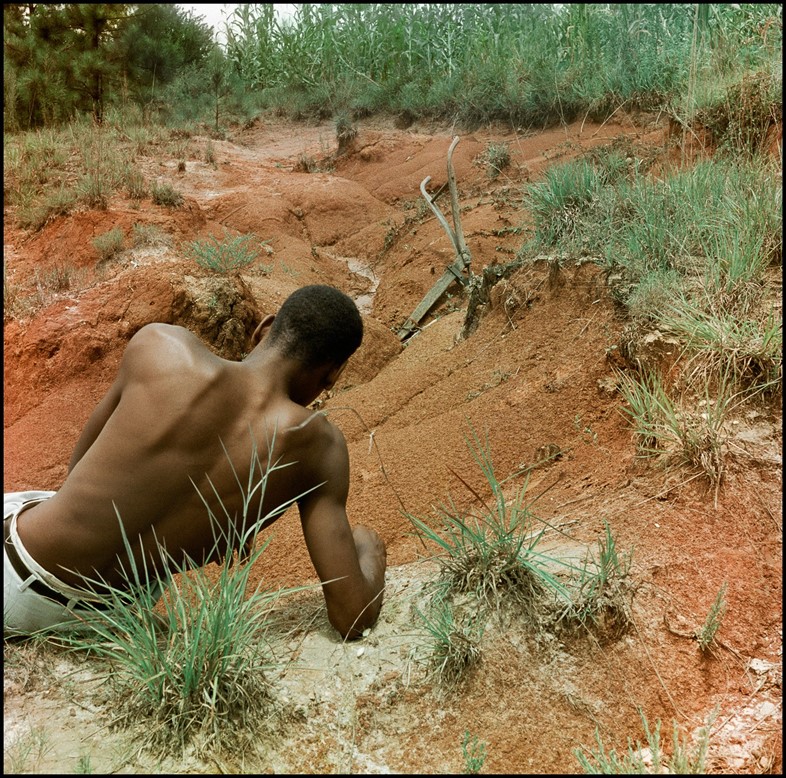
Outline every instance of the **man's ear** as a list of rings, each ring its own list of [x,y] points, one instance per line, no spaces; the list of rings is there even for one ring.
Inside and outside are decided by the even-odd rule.
[[[269,314],[264,316],[252,335],[251,340],[252,348],[259,344],[267,333],[272,324],[275,319],[275,315]]]

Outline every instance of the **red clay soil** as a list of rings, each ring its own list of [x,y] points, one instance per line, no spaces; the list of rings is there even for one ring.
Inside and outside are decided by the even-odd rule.
[[[175,159],[141,158],[147,177],[170,181],[186,198],[179,209],[115,198],[106,211],[84,211],[58,218],[32,236],[15,229],[8,210],[3,225],[8,284],[30,285],[34,270],[73,265],[83,272],[79,289],[53,294],[31,317],[4,322],[4,491],[59,488],[81,426],[112,380],[128,337],[149,321],[188,325],[228,359],[242,357],[244,332],[301,284],[330,283],[350,293],[362,306],[368,335],[338,387],[319,405],[347,437],[351,457],[350,520],[375,526],[387,543],[391,568],[409,565],[424,553],[401,509],[423,518],[450,496],[467,506],[472,496],[456,475],[481,492],[485,481],[465,442],[473,429],[488,443],[499,480],[533,464],[528,490],[536,515],[568,531],[577,543],[595,543],[607,521],[621,551],[633,549],[634,627],[626,636],[601,647],[587,642],[539,665],[537,652],[496,644],[458,699],[436,711],[433,697],[412,692],[398,696],[399,712],[370,691],[358,703],[357,747],[397,741],[396,771],[434,772],[462,769],[456,746],[466,729],[488,743],[484,772],[578,772],[572,749],[593,744],[596,725],[607,743],[625,751],[627,737],[642,740],[639,706],[651,724],[662,718],[664,741],[670,748],[672,719],[693,733],[717,705],[708,767],[714,772],[780,772],[782,612],[781,437],[778,411],[761,408],[740,419],[726,459],[727,472],[717,497],[702,479],[684,471],[664,471],[638,458],[614,383],[613,362],[626,322],[611,300],[603,276],[591,262],[550,274],[546,261],[522,268],[496,286],[474,335],[459,339],[467,303],[455,286],[444,297],[405,346],[394,334],[453,258],[453,247],[434,216],[423,208],[418,185],[428,175],[432,193],[445,181],[450,130],[421,127],[402,132],[383,122],[363,124],[352,148],[336,159],[333,124],[312,127],[262,121],[224,141],[213,141],[217,166],[202,162],[205,138],[193,138],[184,173]],[[662,170],[682,155],[663,127],[625,119],[600,126],[585,122],[532,135],[492,129],[462,135],[454,156],[465,234],[475,273],[487,265],[510,262],[528,233],[521,188],[552,165],[599,146],[618,143]],[[270,248],[243,276],[217,277],[185,256],[183,243],[223,231],[256,233]],[[268,584],[294,585],[315,580],[294,511],[277,523],[260,572]],[[119,225],[129,240],[133,224],[155,225],[170,236],[170,245],[129,250],[100,267],[91,239]],[[689,633],[701,626],[724,581],[728,606],[713,655],[703,655]],[[493,180],[482,157],[491,142],[509,144],[512,164]],[[538,465],[539,452],[559,448],[560,456]],[[325,172],[302,172],[309,157]],[[320,767],[315,744],[311,752],[313,772]],[[555,692],[557,678],[571,681]],[[449,213],[447,193],[439,204]]]

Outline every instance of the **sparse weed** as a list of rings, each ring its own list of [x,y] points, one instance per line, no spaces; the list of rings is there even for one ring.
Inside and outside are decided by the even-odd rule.
[[[619,373],[619,386],[626,403],[621,411],[632,419],[638,450],[642,455],[661,457],[666,464],[685,465],[705,474],[712,485],[719,486],[724,470],[724,453],[727,437],[724,425],[733,407],[740,402],[738,396],[730,393],[728,383],[722,381],[713,394],[706,385],[702,411],[697,411],[687,407],[687,403],[676,403],[667,393],[661,380],[656,374],[649,372],[639,378]]]
[[[258,258],[261,248],[267,245],[269,241],[259,242],[253,234],[241,234],[231,238],[226,230],[222,241],[213,235],[205,239],[192,242],[186,251],[200,266],[218,273],[226,273],[246,267],[252,263]]]
[[[622,555],[618,553],[616,541],[607,522],[604,522],[604,535],[598,542],[597,558],[591,551],[571,586],[576,590],[571,604],[563,608],[557,620],[570,624],[574,622],[589,630],[598,639],[603,641],[616,639],[626,632],[630,624],[629,600],[633,589],[628,578],[632,561],[632,551]]]
[[[477,734],[471,737],[468,729],[464,731],[462,743],[462,752],[464,757],[465,767],[465,773],[470,774],[478,774],[482,768],[485,762],[487,750],[487,743],[479,741]]]
[[[217,167],[214,145],[213,146],[212,140],[208,139],[205,150],[205,162],[215,168]]]
[[[698,741],[692,749],[680,734],[677,722],[673,721],[672,755],[668,757],[662,753],[660,734],[661,721],[657,721],[654,732],[651,731],[644,712],[639,709],[647,743],[645,748],[638,740],[634,746],[629,739],[627,753],[620,757],[614,749],[606,752],[599,732],[596,728],[597,751],[587,748],[574,750],[574,754],[586,774],[705,774],[710,729],[717,715],[717,709],[711,713],[705,724],[697,733]]]
[[[291,505],[291,501],[262,516],[261,507],[268,476],[281,466],[263,466],[254,447],[246,487],[234,473],[243,497],[242,515],[236,527],[233,516],[216,517],[200,493],[214,529],[215,543],[208,556],[220,559],[218,574],[208,572],[188,558],[175,560],[161,547],[161,568],[171,571],[168,575],[149,569],[146,555],[136,564],[130,540],[122,533],[130,563],[125,575],[131,588],[117,588],[95,580],[109,591],[110,610],[91,608],[83,626],[63,633],[58,639],[73,649],[90,652],[108,659],[113,669],[109,677],[116,706],[115,724],[140,727],[142,746],[161,752],[193,746],[197,754],[243,749],[275,711],[273,688],[265,673],[274,666],[266,641],[271,607],[282,594],[299,589],[272,591],[249,587],[249,573],[268,545],[255,542],[260,528]]]
[[[320,164],[313,156],[302,153],[298,156],[298,160],[294,167],[294,172],[304,172],[309,173],[322,172],[324,168]]]
[[[131,240],[134,247],[162,245],[171,245],[171,237],[155,224],[145,224],[137,222],[133,224]]]
[[[338,154],[345,152],[351,145],[358,133],[357,129],[346,115],[342,114],[336,119],[336,137],[338,144]]]
[[[99,258],[99,262],[105,262],[111,259],[124,249],[124,233],[120,227],[116,227],[104,233],[97,236],[91,241],[96,250]]]
[[[39,726],[34,726],[24,733],[20,735],[4,749],[4,766],[8,764],[4,771],[11,774],[34,773],[38,772],[40,762],[53,747],[48,734],[44,728]]]
[[[183,195],[172,187],[168,182],[155,182],[151,187],[151,196],[154,203],[160,205],[167,207],[174,208],[180,207],[183,202]]]
[[[38,287],[48,292],[58,292],[70,290],[75,274],[75,268],[64,263],[59,263],[42,270],[36,269],[36,278]]]
[[[782,323],[771,309],[765,317],[728,311],[706,311],[694,300],[680,294],[661,309],[663,326],[684,341],[690,354],[683,372],[689,381],[706,383],[718,376],[728,375],[733,384],[750,389],[774,389],[782,386]]]
[[[78,774],[92,774],[93,770],[91,762],[91,756],[89,753],[85,753],[80,756],[76,768],[75,772]]]
[[[695,636],[701,650],[705,652],[711,649],[714,644],[716,635],[721,625],[721,623],[726,611],[726,603],[725,596],[727,589],[727,582],[723,583],[713,603],[702,627],[695,632]]]
[[[140,171],[132,166],[128,166],[125,173],[125,184],[127,195],[133,200],[138,201],[147,197],[148,192],[144,176]]]

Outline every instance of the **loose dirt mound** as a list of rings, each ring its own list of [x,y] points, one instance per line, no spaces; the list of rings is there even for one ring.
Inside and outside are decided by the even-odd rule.
[[[488,743],[484,770],[498,772],[577,772],[573,748],[593,745],[596,726],[606,743],[624,751],[627,737],[643,740],[638,705],[651,724],[662,718],[665,743],[670,744],[672,718],[691,733],[719,706],[711,737],[710,768],[726,772],[780,771],[781,618],[780,419],[761,414],[743,421],[717,506],[699,478],[659,472],[637,461],[610,363],[624,327],[597,269],[589,263],[552,273],[545,262],[521,268],[496,286],[475,334],[460,341],[465,301],[453,287],[404,347],[394,333],[454,257],[452,247],[435,218],[420,205],[419,183],[428,175],[432,194],[445,182],[449,131],[398,131],[382,124],[363,127],[350,150],[336,158],[334,128],[260,124],[214,146],[216,167],[199,161],[199,137],[183,174],[171,160],[146,160],[148,177],[166,179],[186,196],[179,210],[115,200],[106,212],[86,211],[58,219],[30,238],[4,223],[8,280],[23,289],[34,269],[67,261],[84,270],[80,288],[52,295],[33,317],[5,323],[5,491],[59,488],[80,429],[113,378],[127,339],[148,321],[176,322],[190,327],[227,358],[241,358],[254,323],[300,285],[316,282],[337,285],[357,299],[365,315],[367,338],[322,408],[347,437],[352,461],[349,519],[377,527],[388,545],[388,595],[380,624],[363,643],[342,646],[326,624],[318,591],[290,605],[294,624],[279,650],[294,661],[279,672],[286,718],[258,755],[225,767],[250,771],[462,772],[461,740],[466,730]],[[571,549],[594,544],[608,521],[620,549],[634,551],[634,626],[625,637],[602,648],[588,639],[569,644],[522,627],[489,630],[483,662],[459,694],[444,699],[425,681],[417,657],[423,638],[412,610],[435,569],[416,562],[424,552],[402,510],[421,516],[450,495],[468,505],[471,495],[453,473],[481,493],[485,482],[465,443],[471,429],[486,438],[499,479],[528,467],[534,513],[571,536]],[[511,260],[527,232],[520,189],[549,165],[619,138],[666,166],[672,153],[664,130],[626,122],[595,127],[586,123],[529,136],[489,130],[462,137],[454,158],[473,270]],[[106,742],[89,665],[81,663],[69,685],[23,678],[24,649],[6,648],[6,753],[17,753],[32,727],[46,727],[52,748],[37,761],[37,770],[75,769],[79,757],[91,752],[93,768],[132,772],[212,769],[195,762],[161,764],[131,756],[121,734]],[[224,232],[255,232],[269,247],[241,276],[216,277],[186,257],[187,242]],[[269,586],[315,581],[294,511],[278,522],[258,573]],[[154,247],[129,249],[99,268],[91,239],[118,225],[130,241],[133,224],[155,225],[169,236]],[[721,649],[705,658],[693,639],[723,582],[729,582]],[[511,166],[491,180],[482,154],[491,142],[509,144]],[[58,657],[52,680],[73,661]],[[323,172],[302,173],[304,158]]]

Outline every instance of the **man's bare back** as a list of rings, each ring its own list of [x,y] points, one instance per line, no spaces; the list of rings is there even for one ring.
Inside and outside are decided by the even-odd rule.
[[[332,624],[344,635],[354,636],[376,619],[381,601],[385,564],[384,544],[374,530],[349,526],[345,508],[349,485],[348,452],[343,436],[324,416],[305,407],[334,383],[346,362],[308,368],[263,340],[243,362],[230,362],[214,355],[198,338],[180,326],[152,324],[141,329],[128,343],[116,380],[90,418],[76,446],[65,483],[55,495],[19,514],[17,528],[20,540],[34,560],[68,584],[79,586],[84,576],[122,587],[129,564],[118,515],[138,563],[145,552],[147,564],[163,572],[159,544],[180,565],[188,558],[198,565],[220,558],[227,550],[225,541],[215,546],[216,535],[205,501],[224,535],[241,536],[248,527],[240,526],[244,516],[277,518],[276,509],[298,502],[305,541],[323,587]],[[249,483],[256,484],[270,466],[262,501],[259,489],[244,512],[244,495]],[[265,337],[275,317],[267,317],[259,332]],[[249,469],[256,469],[250,483]]]

